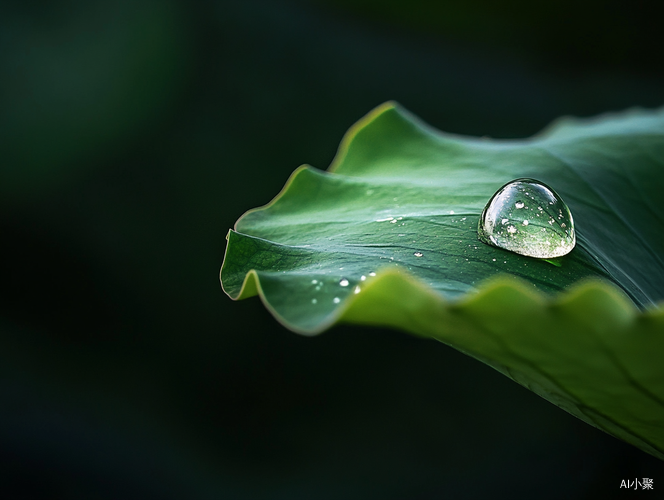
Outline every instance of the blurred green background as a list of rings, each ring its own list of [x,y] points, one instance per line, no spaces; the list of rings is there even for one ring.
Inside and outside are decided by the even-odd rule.
[[[448,132],[514,138],[530,136],[563,113],[584,116],[637,105],[651,107],[664,105],[663,33],[653,2],[558,2],[545,5],[521,0],[504,1],[250,0],[235,2],[209,0],[1,1],[0,19],[0,499],[333,499],[614,498],[622,479],[651,477],[656,489],[664,479],[662,463],[577,420],[485,366],[441,344],[392,331],[343,326],[311,339],[282,329],[256,298],[233,304],[217,282],[228,230],[245,210],[267,203],[300,163],[327,168],[347,127],[377,105],[392,98],[431,124]]]

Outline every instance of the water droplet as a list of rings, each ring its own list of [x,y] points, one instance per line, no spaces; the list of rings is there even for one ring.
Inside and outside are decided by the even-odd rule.
[[[422,257],[423,255],[423,253],[419,252],[415,252],[414,255],[416,257]]]
[[[339,281],[339,285],[343,287],[345,287],[349,285],[349,281],[347,279],[343,278]]]
[[[317,299],[315,298],[313,298],[311,302],[313,303],[311,304],[315,304],[317,303]]]
[[[370,271],[369,276],[376,276],[376,273],[375,272],[371,272]]]
[[[361,281],[365,281],[366,280],[366,276],[362,275],[360,279]]]
[[[391,222],[389,223],[393,223],[393,224],[397,223],[397,219],[393,219],[389,221]]]
[[[539,181],[524,178],[513,181],[501,187],[490,199],[483,211],[478,224],[478,236],[481,242],[523,255],[544,259],[559,257],[567,254],[574,248],[576,241],[573,219],[568,207],[554,190]],[[535,203],[527,206],[522,200],[527,192]],[[541,218],[533,217],[540,212],[546,214]]]
[[[453,214],[451,215],[455,214],[455,212],[451,210],[450,212],[449,210],[449,214]]]
[[[319,282],[315,279],[313,279],[311,283],[313,284],[317,284]]]
[[[355,286],[354,290],[354,294],[356,294],[360,293],[361,289],[359,286]]]
[[[393,217],[386,217],[388,218],[378,219],[377,218],[376,222],[380,222],[389,221],[393,220]]]
[[[336,297],[333,299],[333,303],[338,304],[340,302],[340,298]]]

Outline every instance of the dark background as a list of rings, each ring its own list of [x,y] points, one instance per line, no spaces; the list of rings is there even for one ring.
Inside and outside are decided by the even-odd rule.
[[[485,366],[441,344],[386,330],[341,326],[312,339],[283,329],[256,299],[235,303],[223,294],[218,279],[227,231],[244,211],[269,202],[300,163],[326,169],[345,130],[376,105],[393,98],[431,124],[448,132],[513,138],[529,136],[563,113],[584,116],[638,105],[652,107],[664,104],[663,30],[653,2],[490,2],[358,1],[69,0],[61,1],[0,1],[0,499],[320,499],[627,498],[621,479],[651,477],[657,490],[664,488],[663,463],[581,422]]]

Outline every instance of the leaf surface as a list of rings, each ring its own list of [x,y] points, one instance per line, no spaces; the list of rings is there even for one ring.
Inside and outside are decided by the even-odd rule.
[[[247,212],[228,235],[228,246],[221,272],[222,287],[234,300],[258,294],[277,319],[292,330],[306,334],[318,333],[339,320],[400,328],[415,334],[436,338],[486,363],[578,417],[659,457],[664,459],[664,372],[659,364],[664,352],[664,323],[661,311],[653,306],[664,298],[664,216],[656,204],[664,190],[664,112],[633,111],[589,120],[562,119],[531,140],[498,141],[454,136],[431,129],[394,103],[388,103],[371,112],[348,132],[331,167],[325,172],[304,165],[295,171],[281,193],[267,206]],[[481,211],[494,192],[504,184],[518,177],[532,177],[553,187],[569,205],[576,222],[578,246],[555,266],[546,261],[523,256],[480,243],[477,238],[477,225]]]

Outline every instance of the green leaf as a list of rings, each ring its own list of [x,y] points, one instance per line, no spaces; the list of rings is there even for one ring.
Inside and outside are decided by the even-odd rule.
[[[438,339],[486,363],[582,419],[664,460],[664,370],[660,368],[664,345],[664,313],[653,305],[664,298],[664,218],[656,203],[664,189],[664,112],[634,111],[587,120],[562,119],[537,137],[512,142],[460,137],[435,131],[391,102],[374,110],[349,131],[327,173],[305,166],[296,170],[281,193],[268,206],[247,212],[228,235],[228,246],[221,272],[222,287],[234,300],[258,294],[280,323],[303,334],[316,334],[339,320],[400,328],[412,333]],[[535,178],[553,187],[567,202],[576,221],[578,245],[570,254],[551,262],[526,257],[483,244],[477,240],[477,222],[484,205],[500,186],[518,177]]]

